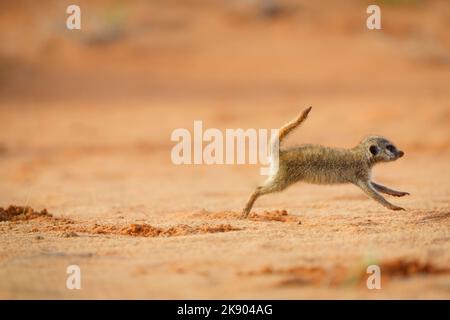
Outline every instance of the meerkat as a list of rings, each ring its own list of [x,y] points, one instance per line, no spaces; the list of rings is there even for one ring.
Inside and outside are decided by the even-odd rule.
[[[386,138],[379,136],[367,136],[356,147],[349,149],[334,148],[308,144],[283,150],[279,149],[279,164],[277,172],[268,178],[265,183],[257,188],[250,197],[242,213],[243,218],[247,217],[255,201],[262,195],[281,191],[296,182],[301,181],[314,184],[336,184],[351,183],[363,190],[365,194],[387,208],[393,210],[405,210],[405,209],[390,203],[379,192],[393,196],[402,197],[410,193],[393,190],[371,180],[371,169],[377,163],[394,161],[404,156],[404,152],[399,150]],[[297,118],[280,128],[277,138],[271,141],[272,155],[274,148],[279,148],[282,141],[289,133],[302,124],[313,107],[309,107]]]

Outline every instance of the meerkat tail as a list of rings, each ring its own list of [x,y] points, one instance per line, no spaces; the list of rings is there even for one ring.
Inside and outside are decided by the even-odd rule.
[[[302,114],[295,119],[289,122],[279,129],[278,139],[273,139],[271,142],[271,147],[272,153],[277,150],[280,146],[282,141],[286,136],[300,125],[307,117],[312,108],[313,107],[309,107],[303,111]]]

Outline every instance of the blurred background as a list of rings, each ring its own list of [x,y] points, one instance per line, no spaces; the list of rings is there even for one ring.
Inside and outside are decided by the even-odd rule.
[[[348,1],[240,0],[196,0],[78,1],[82,14],[82,30],[70,30],[66,28],[66,9],[73,1],[21,1],[1,1],[1,20],[0,73],[2,98],[32,99],[118,99],[131,100],[165,98],[186,100],[198,97],[204,99],[242,99],[267,96],[290,96],[300,99],[306,95],[328,95],[385,93],[420,90],[431,93],[445,89],[449,65],[449,45],[450,10],[448,1],[403,0],[369,1],[358,0]],[[380,5],[382,13],[382,30],[370,30],[366,28],[367,6],[373,3]]]

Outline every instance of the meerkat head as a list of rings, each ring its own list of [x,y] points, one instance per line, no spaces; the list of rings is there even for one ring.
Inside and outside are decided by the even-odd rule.
[[[364,150],[369,160],[373,163],[394,161],[403,156],[404,152],[397,149],[395,145],[385,138],[380,136],[369,136],[364,139],[360,144],[360,145]]]

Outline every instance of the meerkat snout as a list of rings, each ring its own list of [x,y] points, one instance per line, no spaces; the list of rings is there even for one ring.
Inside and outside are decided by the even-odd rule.
[[[393,210],[405,210],[387,201],[380,193],[384,193],[393,196],[400,197],[410,194],[408,193],[391,189],[372,181],[371,174],[372,167],[378,163],[394,161],[404,156],[404,152],[400,150],[386,138],[379,136],[369,136],[362,140],[356,147],[347,149],[327,147],[309,144],[287,149],[278,148],[283,139],[306,119],[311,109],[311,106],[295,119],[282,127],[279,131],[278,139],[271,142],[272,156],[275,151],[279,151],[279,164],[278,171],[252,193],[242,213],[242,217],[247,217],[255,201],[262,195],[282,191],[294,183],[299,181],[316,184],[332,184],[351,183],[360,188],[368,196],[387,208]]]

